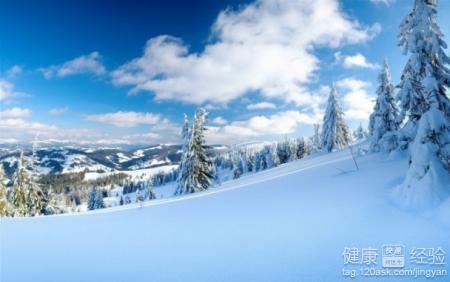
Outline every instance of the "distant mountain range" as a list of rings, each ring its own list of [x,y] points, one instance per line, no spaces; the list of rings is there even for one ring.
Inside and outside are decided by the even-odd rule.
[[[37,169],[40,174],[56,174],[87,171],[85,172],[102,172],[122,170],[134,170],[175,164],[180,161],[181,153],[181,145],[163,144],[138,148],[88,148],[69,146],[41,148],[36,149],[36,159]],[[12,146],[0,148],[0,161],[3,165],[6,175],[11,176],[16,170],[22,149],[30,164],[32,151],[29,147],[24,149],[13,148]],[[213,154],[220,151],[228,150],[228,147],[219,145],[217,146],[211,146],[209,151]]]

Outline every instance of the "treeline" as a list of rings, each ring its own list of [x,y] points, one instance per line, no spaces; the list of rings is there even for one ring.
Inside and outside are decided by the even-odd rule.
[[[312,149],[309,141],[307,141],[303,138],[295,138],[261,145],[242,146],[240,147],[236,146],[229,152],[218,155],[214,160],[216,170],[232,170],[234,179],[238,178],[244,174],[261,171],[270,168],[292,161],[300,159],[310,154]]]

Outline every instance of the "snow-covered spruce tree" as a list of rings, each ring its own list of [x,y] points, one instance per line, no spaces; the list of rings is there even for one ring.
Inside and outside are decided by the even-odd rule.
[[[88,210],[92,210],[96,209],[96,201],[97,189],[94,185],[89,192],[88,197],[87,208]]]
[[[279,144],[275,143],[270,147],[270,158],[271,166],[269,167],[275,167],[281,164],[281,162],[278,155],[278,145]]]
[[[21,152],[19,161],[18,162],[17,170],[14,179],[12,193],[11,197],[12,201],[14,217],[15,216],[23,217],[28,215],[28,202],[27,204],[28,197],[28,193],[27,189],[29,185],[29,179],[28,174],[26,168],[26,161],[23,152]]]
[[[284,140],[286,141],[277,142],[277,151],[278,159],[280,162],[280,164],[283,164],[288,162],[290,158],[290,154],[288,140]]]
[[[260,164],[261,170],[265,170],[265,169],[274,167],[278,164],[274,164],[273,159],[272,149],[273,147],[269,145],[265,145],[263,151],[262,150],[261,166]]]
[[[151,200],[156,199],[156,195],[153,190],[153,186],[151,178],[147,183],[147,196],[146,196],[148,200]]]
[[[439,95],[445,95],[445,87],[450,84],[449,71],[446,65],[450,63],[449,59],[444,50],[447,46],[443,39],[443,35],[436,21],[436,11],[437,0],[415,0],[413,9],[405,18],[400,25],[399,46],[401,46],[405,55],[410,54],[409,58],[403,72],[400,86],[399,98],[401,102],[401,117],[409,114],[409,120],[417,122],[423,113],[428,110],[428,103],[424,95],[422,81],[426,76],[427,68],[431,67],[432,76],[439,80],[443,78],[443,82],[439,86]],[[447,102],[445,112],[449,111],[449,106]]]
[[[105,208],[105,205],[103,199],[103,192],[101,190],[97,190],[95,197],[95,209],[100,209]]]
[[[4,173],[3,166],[4,165],[0,164],[0,217],[10,216],[12,213],[11,207],[10,203],[8,199],[6,187],[5,182],[5,178]]]
[[[320,130],[320,124],[318,123],[313,125],[314,127],[314,134],[311,138],[312,148],[312,150],[317,151],[319,151],[321,148],[322,144]]]
[[[184,122],[181,133],[182,141],[182,153],[180,162],[178,175],[177,182],[177,187],[174,195],[179,195],[185,193],[187,189],[188,179],[191,172],[188,170],[192,168],[188,163],[190,159],[190,155],[189,147],[191,136],[189,125],[189,121],[187,116],[185,113],[184,118]]]
[[[337,93],[336,88],[333,86],[329,96],[326,111],[323,119],[322,132],[322,148],[327,151],[330,152],[336,149],[341,149],[347,146],[351,142],[351,138],[349,129],[344,119],[344,114],[342,110],[336,97]]]
[[[295,149],[293,152],[294,156],[290,158],[292,159],[290,160],[296,160],[301,159],[310,153],[310,149],[308,144],[303,137],[300,138],[295,140],[294,145],[295,143]]]
[[[232,155],[232,161],[233,175],[233,179],[236,179],[240,177],[244,172],[242,161],[241,159],[239,150],[235,147],[233,150]]]
[[[367,138],[368,133],[366,131],[363,127],[361,123],[360,124],[356,130],[353,133],[354,140],[362,140],[366,138]]]
[[[450,71],[446,65],[450,64],[450,59],[444,52],[446,45],[442,38],[443,36],[436,23],[436,1],[430,0],[416,0],[412,11],[402,23],[400,44],[406,52],[411,54],[407,66],[414,80],[413,93],[402,93],[402,111],[409,111],[408,123],[417,124],[417,130],[410,151],[410,158],[409,167],[404,182],[395,189],[394,194],[398,202],[405,208],[418,208],[432,206],[440,202],[450,195],[450,100],[444,89],[450,86]]]
[[[213,174],[212,163],[209,159],[206,153],[206,149],[204,137],[204,132],[206,129],[204,125],[208,115],[207,111],[201,108],[196,112],[190,134],[190,138],[187,150],[188,150],[186,165],[187,165],[189,173],[184,193],[192,193],[205,190],[210,186],[214,177]]]
[[[37,156],[35,144],[33,142],[33,146],[31,162],[31,172],[29,180],[28,193],[28,197],[27,201],[28,205],[28,213],[32,216],[44,214],[48,203],[48,193],[42,188],[38,182],[38,177],[39,177],[37,169]]]
[[[386,133],[396,131],[398,128],[398,115],[399,115],[397,106],[395,102],[394,94],[394,88],[387,59],[385,57],[383,68],[378,77],[378,81],[379,85],[376,92],[377,93],[377,97],[373,112],[370,117],[369,128],[369,132],[371,139],[370,147],[372,151],[380,151],[380,141]]]
[[[135,202],[138,203],[142,202],[143,201],[143,197],[140,189],[139,186],[136,190],[135,195]]]
[[[48,189],[48,202],[47,206],[45,210],[45,215],[49,215],[59,213],[60,211],[58,196],[52,186],[49,186]]]

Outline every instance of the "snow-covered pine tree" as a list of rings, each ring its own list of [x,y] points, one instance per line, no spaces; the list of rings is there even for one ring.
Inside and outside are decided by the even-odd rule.
[[[407,66],[415,79],[414,84],[414,95],[403,93],[402,99],[402,111],[409,111],[409,123],[417,124],[417,130],[410,151],[410,158],[409,167],[404,182],[395,189],[394,194],[398,202],[405,208],[420,208],[434,205],[445,199],[450,193],[450,100],[446,93],[446,87],[450,87],[450,70],[446,65],[450,64],[450,59],[444,52],[446,45],[442,38],[443,36],[436,22],[436,0],[416,0],[412,11],[402,23],[400,44],[406,52],[411,54]]]
[[[367,133],[363,127],[361,123],[360,124],[356,130],[353,133],[354,140],[362,140],[366,138],[368,134]]]
[[[380,141],[385,134],[389,132],[396,131],[398,128],[398,109],[394,97],[395,94],[387,58],[385,58],[383,68],[378,77],[378,81],[379,85],[376,92],[377,93],[377,97],[373,112],[370,117],[369,128],[369,133],[371,137],[371,142],[370,146],[372,151],[380,151]]]
[[[254,171],[257,172],[261,170],[261,159],[262,161],[261,153],[263,152],[259,151],[255,153],[254,161],[253,168],[254,166]]]
[[[276,153],[277,153],[280,164],[283,164],[288,162],[290,158],[290,154],[288,140],[284,140],[286,141],[277,142],[277,149]]]
[[[250,149],[246,149],[244,154],[246,166],[248,172],[253,172],[254,170],[254,166],[253,168],[254,162],[254,154]]]
[[[11,206],[8,197],[6,188],[5,181],[6,180],[4,174],[3,166],[0,162],[0,217],[10,216],[12,211],[11,210]]]
[[[186,187],[185,193],[192,193],[208,189],[212,182],[213,176],[212,164],[207,155],[204,137],[204,131],[207,129],[204,125],[208,114],[206,110],[201,108],[195,113],[188,150],[189,151],[187,163],[189,175]]]
[[[427,69],[431,68],[432,75],[440,81],[438,95],[445,96],[445,87],[450,84],[449,71],[446,65],[450,63],[449,59],[444,50],[447,46],[443,39],[443,35],[436,21],[437,5],[436,0],[415,0],[412,11],[405,17],[400,26],[399,45],[402,47],[404,55],[411,54],[404,69],[401,79],[399,95],[399,99],[401,103],[401,113],[400,118],[404,118],[408,114],[409,121],[417,123],[423,113],[428,110],[429,106],[424,93],[422,81],[426,76]],[[448,114],[450,105],[444,105],[444,112]]]
[[[297,139],[295,143],[296,144],[295,157],[291,159],[295,160],[300,159],[301,159],[310,153],[309,150],[307,142],[304,141],[306,140],[302,137],[298,139]]]
[[[279,144],[275,143],[270,147],[270,160],[271,166],[268,167],[275,167],[281,164],[278,154],[278,145]]]
[[[233,175],[233,179],[234,179],[240,178],[244,171],[240,155],[239,149],[236,147],[234,147],[232,154],[232,161]]]
[[[322,148],[327,151],[330,152],[336,149],[341,149],[347,146],[351,142],[351,138],[349,129],[344,119],[344,114],[341,108],[337,99],[337,89],[333,86],[329,96],[326,111],[323,119],[322,132],[322,137],[321,135],[322,143]]]
[[[26,168],[26,161],[23,152],[21,152],[13,184],[12,195],[11,197],[12,201],[14,217],[15,216],[23,217],[28,215],[28,209],[27,198],[28,193],[27,189],[29,184],[29,179]]]
[[[88,210],[92,210],[96,209],[96,201],[97,189],[94,185],[89,192],[88,196],[88,200],[87,205]]]
[[[153,190],[153,187],[152,182],[150,179],[147,183],[147,198],[150,200],[156,199],[156,195]]]
[[[318,151],[321,149],[322,143],[320,131],[320,124],[318,123],[313,125],[314,129],[314,134],[311,139],[312,146],[312,150],[317,151]]]
[[[49,186],[48,191],[48,204],[46,208],[45,213],[47,215],[55,214],[60,212],[60,209],[58,201],[58,196],[52,186]]]
[[[142,202],[143,200],[142,194],[140,189],[139,186],[136,190],[135,195],[135,202],[138,203]]]
[[[182,141],[182,153],[180,163],[178,170],[177,187],[174,195],[178,195],[186,193],[188,183],[189,175],[191,174],[190,169],[192,168],[189,164],[190,158],[190,154],[189,147],[190,143],[191,135],[189,127],[189,121],[187,116],[185,113],[184,118],[184,122],[181,133]]]
[[[101,190],[97,190],[95,197],[95,209],[100,209],[105,208],[105,205],[103,199],[103,192]]]
[[[45,213],[46,207],[48,203],[48,193],[42,189],[39,183],[38,184],[38,179],[39,175],[37,169],[37,159],[36,144],[34,141],[33,143],[31,161],[31,173],[29,178],[28,195],[28,201],[27,199],[28,207],[28,213],[32,216],[39,215]]]

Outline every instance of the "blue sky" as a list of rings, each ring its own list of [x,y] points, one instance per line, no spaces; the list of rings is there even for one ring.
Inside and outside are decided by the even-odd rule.
[[[268,140],[312,134],[312,123],[320,121],[331,84],[335,82],[349,125],[354,128],[361,123],[365,125],[372,106],[379,67],[385,55],[391,64],[394,83],[398,80],[406,58],[396,44],[399,23],[411,7],[413,1],[401,0],[316,0],[278,0],[242,1],[235,0],[193,1],[107,1],[47,1],[0,1],[0,142],[20,142],[35,139],[53,139],[95,143],[170,143],[179,141],[179,127],[185,113],[192,115],[198,106],[205,106],[210,112],[208,143],[233,143],[254,140]],[[438,19],[444,35],[450,34],[450,19],[443,16],[450,13],[450,1],[440,1]]]

